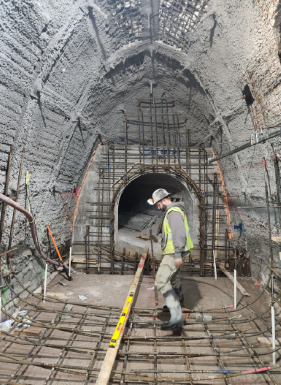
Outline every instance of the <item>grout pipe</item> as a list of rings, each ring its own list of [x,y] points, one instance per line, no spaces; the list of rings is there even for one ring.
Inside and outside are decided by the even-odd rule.
[[[276,365],[276,361],[275,344],[275,320],[274,297],[274,276],[272,273],[271,278],[271,315],[272,333],[272,352],[273,350],[272,357],[273,365]]]
[[[71,274],[71,261],[72,247],[70,247],[69,260],[69,278]]]
[[[215,250],[213,250],[214,264],[214,272],[215,278],[217,281],[217,276],[216,261]]]
[[[234,309],[236,309],[237,299],[237,288],[236,290],[237,282],[237,276],[236,278],[237,272],[235,268],[234,273]]]
[[[274,304],[272,304],[271,309],[271,314],[272,332],[272,351],[273,349],[272,357],[273,365],[276,365],[276,360],[275,343],[275,315]]]

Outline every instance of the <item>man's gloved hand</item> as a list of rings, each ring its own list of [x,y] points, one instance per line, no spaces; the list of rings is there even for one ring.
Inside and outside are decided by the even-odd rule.
[[[174,259],[175,263],[175,265],[178,269],[183,263],[183,261],[181,257],[180,258],[176,258]]]

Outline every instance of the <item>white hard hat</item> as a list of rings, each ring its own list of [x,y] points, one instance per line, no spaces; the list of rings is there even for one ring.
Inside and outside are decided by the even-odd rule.
[[[171,194],[168,191],[162,188],[155,190],[152,195],[152,200],[151,197],[148,201],[149,204],[155,204],[160,201],[166,197],[167,197]]]

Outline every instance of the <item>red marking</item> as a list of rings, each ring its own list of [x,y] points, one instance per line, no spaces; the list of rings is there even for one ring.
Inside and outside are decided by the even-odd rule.
[[[154,319],[154,317],[150,316],[146,318],[150,319]],[[155,320],[159,320],[159,318],[157,317],[155,317]]]
[[[118,326],[117,332],[118,331],[119,331],[121,326],[122,326],[121,322]]]
[[[138,267],[141,268],[145,265],[143,264],[139,264]]]
[[[265,167],[266,162],[264,156],[263,159],[263,164]]]
[[[146,258],[146,256],[142,256],[141,259],[145,260]]]
[[[270,367],[263,367],[265,368],[256,369],[243,372],[241,373],[245,374],[249,374],[256,373],[269,370],[272,368]]]
[[[182,307],[183,315],[185,318],[188,318],[190,314],[188,311],[189,311],[189,309]]]

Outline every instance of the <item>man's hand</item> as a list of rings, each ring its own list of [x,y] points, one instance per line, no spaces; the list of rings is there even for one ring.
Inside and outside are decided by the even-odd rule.
[[[183,263],[183,262],[182,258],[175,258],[174,262],[175,260],[175,265],[178,269]]]

